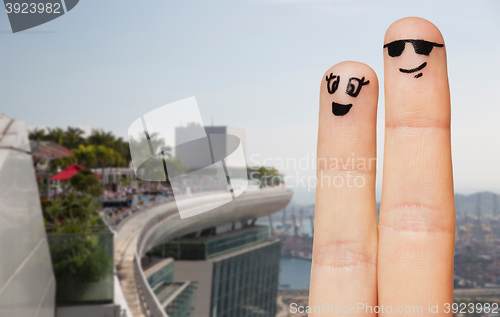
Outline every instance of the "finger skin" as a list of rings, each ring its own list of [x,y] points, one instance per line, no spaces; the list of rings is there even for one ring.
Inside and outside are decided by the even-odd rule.
[[[360,303],[374,306],[377,302],[377,285],[376,278],[377,256],[377,226],[375,194],[376,154],[376,117],[378,94],[378,80],[373,70],[365,64],[354,62],[342,62],[329,69],[325,74],[321,82],[318,139],[318,151],[316,203],[314,242],[309,305],[318,309],[308,316],[318,316],[335,315],[334,307]],[[350,77],[364,79],[364,84],[356,97],[350,96],[346,92]],[[326,79],[331,75],[340,76],[338,88],[333,94],[329,93]],[[355,94],[356,86],[360,82],[352,78],[351,94]],[[364,310],[350,315],[368,316]],[[346,114],[342,105],[353,104]],[[334,108],[333,101],[340,105]]]
[[[393,310],[400,306],[422,307],[422,312],[398,313],[398,316],[429,315],[428,307],[438,304],[439,313],[432,316],[445,316],[445,303],[453,303],[453,265],[455,222],[455,214],[450,135],[450,99],[446,60],[446,46],[433,48],[429,55],[417,54],[409,41],[399,57],[389,57],[388,48],[384,48],[386,121],[383,182],[379,229],[379,261],[378,272],[379,306],[391,306]],[[392,24],[386,32],[384,44],[403,39],[420,39],[439,44],[445,44],[441,34],[433,24],[421,18],[405,18]],[[410,73],[399,71],[417,68],[424,63],[428,64],[420,71]],[[381,311],[380,316],[392,314]]]

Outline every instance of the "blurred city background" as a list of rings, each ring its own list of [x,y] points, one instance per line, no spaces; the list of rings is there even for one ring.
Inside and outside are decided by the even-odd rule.
[[[422,1],[417,3],[279,0],[166,2],[123,1],[119,4],[84,1],[65,16],[37,28],[11,35],[6,13],[0,9],[0,115],[0,236],[0,309],[0,316],[161,316],[289,316],[286,309],[291,302],[307,305],[314,225],[314,186],[309,186],[315,171],[319,82],[325,70],[342,60],[356,60],[368,64],[377,72],[383,92],[382,44],[384,32],[392,22],[406,16],[421,16],[439,27],[445,39],[452,100],[452,137],[457,225],[454,276],[455,302],[500,303],[500,165],[498,88],[500,84],[498,55],[500,31],[499,1],[482,1],[461,3]],[[201,188],[188,188],[174,203],[170,183],[137,180],[132,166],[126,129],[134,119],[160,106],[196,95],[207,134],[235,134],[242,140],[248,164],[249,188],[241,198],[208,214],[180,220],[175,203],[189,208],[218,202],[218,196]],[[384,96],[379,96],[377,196],[380,200],[384,137]],[[183,161],[173,158],[168,162],[184,172],[189,172]],[[496,315],[483,312],[474,315]]]
[[[0,121],[4,133],[0,138],[3,148],[1,170],[3,191],[2,200],[20,215],[28,205],[31,215],[27,222],[4,210],[3,247],[15,252],[6,241],[23,241],[27,247],[35,235],[24,231],[34,226],[42,214],[46,241],[51,258],[46,269],[54,274],[48,285],[52,288],[57,316],[78,316],[91,313],[98,316],[112,312],[116,316],[160,316],[164,313],[173,316],[287,316],[290,302],[307,305],[313,241],[315,204],[292,201],[292,192],[283,181],[284,175],[273,167],[247,166],[249,186],[244,194],[229,204],[200,215],[184,219],[179,218],[178,205],[185,204],[188,208],[197,208],[217,201],[221,188],[185,187],[183,195],[176,195],[175,203],[170,182],[143,181],[135,177],[127,142],[105,130],[92,130],[90,135],[75,127],[27,130],[22,122],[2,117]],[[497,193],[485,191],[467,195],[455,194],[457,220],[454,277],[454,295],[456,303],[500,303],[500,202]],[[244,129],[220,126],[206,128],[207,134],[236,131],[245,149],[247,136]],[[168,159],[182,170],[189,169],[178,155]],[[15,283],[8,280],[2,290],[13,288]],[[16,306],[7,305],[1,308],[6,312]],[[22,160],[14,149],[26,153]],[[150,305],[157,305],[160,309],[156,314]],[[177,133],[186,133],[186,129],[176,129]],[[150,291],[150,297],[140,294]],[[45,291],[43,299],[51,295]]]

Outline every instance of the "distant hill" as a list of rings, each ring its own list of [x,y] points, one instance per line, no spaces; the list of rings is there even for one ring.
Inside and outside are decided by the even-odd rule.
[[[495,193],[485,191],[468,195],[459,194],[455,194],[455,198],[456,210],[457,214],[462,214],[467,212],[470,215],[474,215],[476,211],[478,199],[478,194],[480,194],[480,205],[481,211],[483,215],[493,215],[493,204]],[[497,205],[498,211],[500,214],[500,196],[496,194]]]
[[[478,198],[478,194],[481,194],[480,204],[481,211],[483,215],[493,215],[493,202],[495,193],[486,191],[483,192],[475,193],[469,195],[459,194],[455,194],[456,213],[460,215],[467,212],[471,216],[475,215]],[[303,217],[314,216],[314,204],[308,205],[303,205],[291,203],[287,207],[287,218],[291,217],[292,213],[299,215],[299,210],[303,209]],[[273,220],[281,220],[283,216],[283,209],[282,211],[272,214]],[[500,215],[500,194],[497,194],[496,198],[497,200],[498,211]],[[380,208],[380,202],[376,203],[378,215]]]

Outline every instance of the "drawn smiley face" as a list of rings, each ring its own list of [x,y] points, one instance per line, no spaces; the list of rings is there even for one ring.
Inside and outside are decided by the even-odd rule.
[[[370,83],[369,79],[365,81],[365,76],[360,79],[355,77],[350,77],[348,81],[345,93],[352,97],[357,97],[359,94],[363,86]],[[341,79],[339,75],[335,75],[331,72],[326,78],[327,89],[329,94],[334,94],[337,90],[339,86]],[[352,103],[347,104],[343,104],[332,102],[332,113],[336,116],[343,116],[347,114],[353,106]]]
[[[385,44],[383,47],[388,49],[388,55],[391,57],[400,57],[406,47],[406,43],[412,43],[415,53],[421,55],[429,56],[434,46],[435,47],[443,47],[445,44],[440,44],[423,40],[405,39],[397,40],[390,43]],[[423,72],[419,72],[427,66],[427,62],[423,62],[421,65],[411,69],[407,69],[399,68],[399,71],[403,73],[412,74],[418,72],[418,74],[414,75],[414,78],[419,78],[423,76]]]

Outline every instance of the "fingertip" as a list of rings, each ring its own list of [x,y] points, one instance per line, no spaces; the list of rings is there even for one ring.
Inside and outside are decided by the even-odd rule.
[[[446,53],[443,38],[438,28],[433,24],[425,19],[414,17],[407,17],[394,22],[388,29],[385,35],[384,46],[384,70],[386,113],[386,125],[397,125],[402,124],[416,126],[449,126],[450,108]]]
[[[369,158],[375,157],[376,131],[377,106],[378,102],[378,79],[372,68],[365,64],[358,62],[346,61],[337,64],[328,69],[322,79],[320,98],[318,145],[318,158],[347,157],[355,153],[360,157]]]
[[[378,87],[378,78],[374,70],[368,65],[361,62],[353,61],[343,61],[334,65],[327,70],[324,75],[322,81],[322,88],[325,88],[324,85],[325,78],[331,73],[356,74],[364,74],[362,75],[374,85]]]
[[[367,106],[376,109],[378,97],[378,79],[376,74],[372,68],[364,63],[352,61],[345,61],[334,65],[327,70],[324,75],[321,82],[320,97],[320,112],[326,117],[334,117],[345,118],[353,116],[359,116],[359,112],[366,112]],[[353,106],[349,110],[343,109],[336,109],[342,106],[336,107],[332,104],[347,105]]]
[[[439,29],[431,22],[425,19],[417,17],[405,17],[394,22],[390,25],[385,34],[384,40],[384,44],[392,42],[396,40],[405,39],[424,39],[428,41],[444,44],[444,40],[442,35]]]

